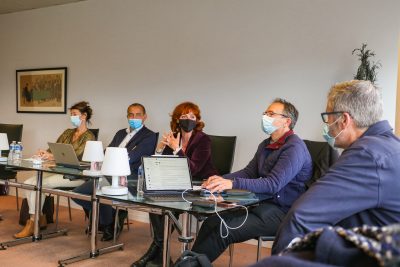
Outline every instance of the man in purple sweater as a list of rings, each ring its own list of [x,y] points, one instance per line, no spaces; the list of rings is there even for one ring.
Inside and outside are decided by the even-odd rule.
[[[281,226],[272,250],[273,254],[281,252],[294,238],[302,236],[317,229],[329,226],[340,226],[346,228],[355,227],[363,225],[382,226],[400,222],[400,140],[394,135],[391,127],[386,120],[381,120],[382,114],[382,102],[379,90],[371,82],[354,80],[334,85],[329,92],[326,111],[321,114],[324,123],[324,136],[330,145],[344,149],[343,153],[331,168],[303,195],[295,202]]]
[[[212,176],[202,185],[210,191],[222,191],[228,189],[245,189],[266,197],[267,199],[258,206],[250,208],[247,220],[241,228],[229,230],[228,237],[221,238],[219,217],[215,216],[210,217],[203,223],[192,249],[196,252],[206,254],[212,262],[232,243],[242,242],[261,235],[275,235],[279,225],[294,201],[306,190],[305,183],[312,175],[312,160],[305,144],[293,131],[298,117],[298,112],[292,104],[282,99],[275,99],[263,114],[262,119],[262,130],[270,136],[259,145],[254,157],[245,168],[236,172],[224,175],[224,177]],[[222,215],[228,226],[235,227],[241,224],[245,220],[246,214],[244,210],[237,210]]]

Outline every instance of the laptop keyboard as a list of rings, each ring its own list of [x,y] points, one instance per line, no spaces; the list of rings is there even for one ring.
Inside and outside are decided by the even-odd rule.
[[[159,202],[185,202],[185,200],[183,199],[181,194],[177,195],[178,194],[164,194],[150,195],[146,195],[145,193],[144,197],[152,201]],[[197,195],[187,194],[187,193],[183,195],[187,201],[199,200],[199,196]]]

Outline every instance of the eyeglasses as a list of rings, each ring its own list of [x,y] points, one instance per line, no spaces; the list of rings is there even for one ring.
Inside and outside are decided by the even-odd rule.
[[[280,113],[276,113],[272,111],[266,111],[268,112],[263,112],[262,115],[266,115],[270,117],[274,116],[275,115],[279,115],[283,117],[288,118],[288,116]]]
[[[328,123],[328,116],[331,115],[336,115],[340,114],[340,115],[344,113],[348,113],[349,112],[341,111],[335,111],[331,112],[325,112],[321,113],[321,117],[323,122],[326,123]]]

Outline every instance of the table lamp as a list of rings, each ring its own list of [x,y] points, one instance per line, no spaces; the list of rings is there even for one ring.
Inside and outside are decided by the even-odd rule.
[[[91,170],[84,170],[83,173],[84,175],[95,176],[101,175],[101,171],[99,168],[99,162],[103,162],[104,156],[103,149],[103,145],[101,141],[87,141],[85,145],[85,147],[83,155],[82,160],[85,161],[91,162],[90,169]]]
[[[8,138],[6,133],[0,133],[0,160],[1,162],[6,161],[7,161],[7,157],[2,157],[1,155],[1,151],[4,150],[9,150]]]
[[[107,147],[105,154],[104,160],[102,165],[101,172],[103,175],[112,176],[112,186],[103,186],[101,190],[104,194],[111,195],[124,195],[128,193],[128,188],[125,186],[119,186],[119,176],[126,176],[131,174],[128,156],[127,150],[126,148],[112,147]]]

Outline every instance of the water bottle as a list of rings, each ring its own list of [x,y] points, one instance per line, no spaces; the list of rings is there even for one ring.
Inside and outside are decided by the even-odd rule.
[[[138,173],[137,188],[137,196],[138,198],[142,198],[144,193],[143,191],[144,183],[144,176],[143,165],[140,165],[138,169]]]
[[[8,161],[12,162],[14,157],[16,142],[17,141],[12,141],[12,144],[11,142],[9,148]]]
[[[23,146],[22,142],[18,142],[18,144],[20,148],[20,157],[22,160],[23,154]]]
[[[18,142],[15,146],[14,150],[13,161],[15,163],[19,163],[21,161],[22,157],[22,145],[21,147],[20,142]]]

